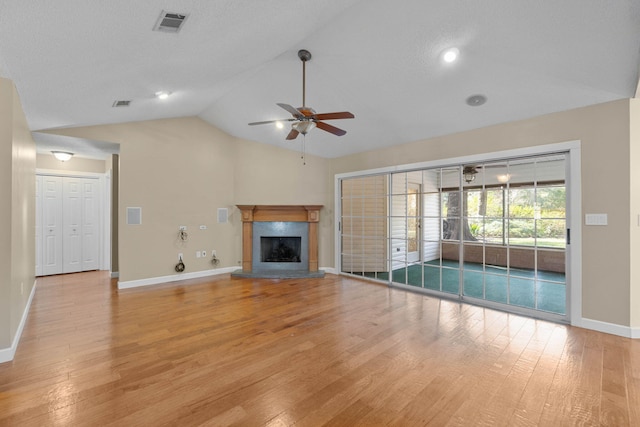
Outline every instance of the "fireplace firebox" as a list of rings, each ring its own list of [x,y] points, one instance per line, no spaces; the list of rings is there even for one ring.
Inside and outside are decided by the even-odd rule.
[[[297,263],[301,262],[301,237],[291,236],[283,236],[279,237],[269,236],[260,236],[260,252],[261,262],[284,262]]]

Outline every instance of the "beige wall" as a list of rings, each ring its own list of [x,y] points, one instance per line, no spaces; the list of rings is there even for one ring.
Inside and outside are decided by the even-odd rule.
[[[310,156],[305,167],[302,163],[299,153],[234,138],[218,130],[202,120],[194,117],[59,130],[54,133],[120,143],[119,280],[126,281],[173,275],[178,253],[183,253],[187,272],[201,271],[211,269],[210,258],[198,259],[194,253],[199,250],[216,250],[220,263],[218,267],[236,267],[241,259],[241,229],[237,204],[332,204],[332,182],[327,170],[326,160]],[[332,248],[326,243],[331,237],[331,216],[321,212],[320,263],[332,262]],[[126,225],[126,207],[142,207],[142,226]],[[217,224],[217,208],[228,208],[230,223]],[[187,244],[181,244],[177,238],[179,225],[186,225],[189,238]],[[206,225],[208,230],[200,230],[199,225]]]
[[[629,260],[631,265],[630,284],[631,285],[629,302],[631,314],[631,326],[638,328],[640,327],[640,169],[638,166],[640,163],[640,99],[630,99],[630,154],[629,158],[630,180],[630,191],[629,195],[630,205],[629,225],[630,229],[630,245]]]
[[[58,161],[52,154],[37,154],[36,162],[36,166],[38,169],[62,171],[66,172],[95,173],[104,173],[108,171],[106,161],[94,159],[82,158],[74,156],[69,160],[65,162]]]
[[[0,286],[0,350],[10,348],[18,330],[19,325],[25,311],[28,299],[35,282],[35,144],[30,134],[17,92],[11,81],[0,78],[0,197],[3,201],[0,205]]]
[[[13,86],[8,80],[0,79],[0,200],[4,201],[0,205],[0,337],[0,349],[9,348],[12,340],[11,321],[11,294],[12,290],[11,275],[11,261],[12,191],[12,173],[13,125],[12,121],[13,113],[12,99],[13,95]]]
[[[581,140],[582,194],[582,213],[608,213],[609,226],[604,227],[582,226],[582,278],[583,300],[582,314],[584,318],[631,327],[631,308],[629,302],[631,287],[631,267],[628,255],[630,249],[629,226],[630,201],[629,197],[630,165],[627,160],[630,154],[630,135],[629,131],[630,103],[628,99],[592,106],[489,127],[335,159],[332,163],[333,173],[340,173],[456,157],[577,140]],[[636,303],[634,314],[636,320],[640,309]],[[640,213],[640,207],[635,211]]]

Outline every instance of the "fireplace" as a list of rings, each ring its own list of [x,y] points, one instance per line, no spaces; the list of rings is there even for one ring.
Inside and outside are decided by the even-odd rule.
[[[232,276],[249,277],[287,278],[294,277],[324,277],[324,272],[318,270],[318,242],[317,238],[320,206],[260,205],[238,205],[242,213],[242,270],[233,271]]]

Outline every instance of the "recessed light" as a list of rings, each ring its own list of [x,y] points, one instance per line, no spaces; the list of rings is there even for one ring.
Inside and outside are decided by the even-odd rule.
[[[170,92],[160,91],[155,93],[156,97],[163,100],[168,98],[170,94]]]
[[[451,63],[457,60],[460,53],[459,49],[458,49],[454,47],[444,50],[442,53],[442,57],[443,61],[447,63]]]
[[[466,99],[466,103],[470,106],[480,106],[484,104],[487,100],[486,96],[478,94],[479,95],[473,95],[469,97]]]

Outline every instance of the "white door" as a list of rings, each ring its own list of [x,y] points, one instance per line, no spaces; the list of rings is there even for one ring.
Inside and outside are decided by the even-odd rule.
[[[42,228],[42,255],[41,270],[43,275],[51,275],[63,273],[63,227],[62,178],[54,176],[42,176],[41,186],[42,198],[41,222]]]
[[[84,179],[82,183],[82,221],[81,234],[82,256],[82,270],[85,271],[99,269],[99,246],[100,242],[99,235],[100,230],[99,223],[99,183],[97,179]]]
[[[36,240],[36,257],[35,276],[43,276],[42,257],[42,241],[43,237],[42,232],[42,176],[36,176],[35,214],[36,218],[35,234]]]
[[[75,178],[63,177],[63,218],[64,227],[63,250],[63,273],[69,273],[82,271],[82,182],[83,178]]]

